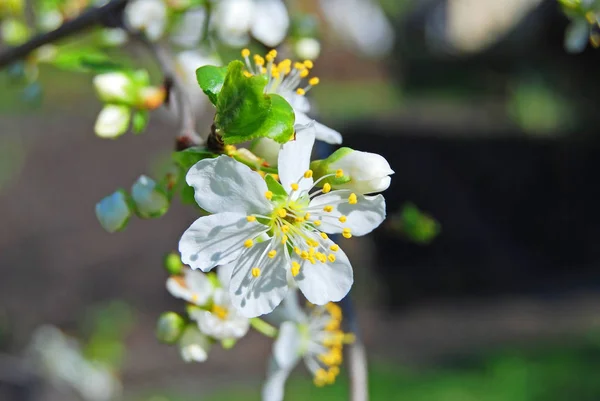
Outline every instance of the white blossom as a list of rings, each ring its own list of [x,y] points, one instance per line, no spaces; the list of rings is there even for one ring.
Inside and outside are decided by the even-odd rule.
[[[383,156],[373,153],[358,151],[348,148],[343,148],[335,152],[330,158],[340,152],[340,157],[328,164],[328,170],[331,172],[341,169],[350,177],[350,181],[346,183],[338,185],[334,185],[335,188],[348,189],[364,194],[381,192],[387,189],[391,183],[391,179],[390,175],[394,173],[388,162]]]
[[[167,7],[163,0],[135,0],[127,4],[125,11],[125,23],[134,30],[144,32],[148,39],[155,41],[161,37],[165,29],[167,22]]]
[[[131,117],[131,111],[129,107],[122,105],[115,105],[109,104],[102,109],[97,118],[94,129],[96,134],[100,137],[114,139],[124,134],[128,129]]]
[[[352,267],[345,253],[326,234],[341,234],[346,238],[368,234],[385,219],[385,202],[382,195],[364,196],[348,190],[333,190],[326,184],[322,190],[314,191],[313,173],[309,168],[311,151],[315,138],[314,126],[297,132],[296,139],[285,144],[279,154],[278,173],[281,185],[270,176],[265,179],[245,165],[225,155],[200,161],[189,170],[185,181],[195,189],[195,199],[200,207],[213,214],[197,219],[183,235],[179,243],[183,263],[203,271],[210,271],[214,266],[227,264],[232,270],[229,292],[233,303],[245,317],[254,317],[271,312],[283,299],[288,289],[288,278],[297,285],[310,302],[319,305],[342,299],[349,291],[353,282]]]
[[[211,345],[210,339],[197,328],[193,325],[189,325],[184,331],[179,341],[180,352],[182,359],[186,362],[203,362],[208,359],[208,355]]]

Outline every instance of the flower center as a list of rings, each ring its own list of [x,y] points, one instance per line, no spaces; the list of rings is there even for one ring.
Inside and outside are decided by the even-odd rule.
[[[211,308],[211,313],[212,313],[222,320],[226,320],[229,314],[228,310],[225,308],[221,306],[217,305],[213,305]]]
[[[302,62],[293,62],[289,59],[285,59],[278,63],[274,62],[277,56],[277,50],[271,50],[263,57],[257,54],[250,58],[251,52],[247,49],[243,49],[241,53],[242,57],[245,61],[247,70],[245,72],[245,76],[265,76],[269,79],[265,89],[265,93],[276,93],[285,96],[295,92],[298,95],[304,95],[313,87],[321,83],[318,77],[309,78],[310,71],[314,66],[313,62],[309,60]],[[301,83],[306,79],[305,85]]]

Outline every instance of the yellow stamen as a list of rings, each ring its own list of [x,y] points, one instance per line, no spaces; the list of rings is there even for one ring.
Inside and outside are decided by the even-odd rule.
[[[316,220],[313,222],[316,227],[317,225],[317,227],[321,225],[321,221],[320,220]]]
[[[328,256],[328,260],[332,263],[335,262],[336,258],[337,257],[333,254],[329,254]]]
[[[269,200],[271,200],[273,196],[273,195],[272,191],[266,191],[265,193],[265,197]]]
[[[211,309],[211,313],[212,313],[222,320],[225,320],[228,316],[228,310],[218,305],[213,305]]]
[[[282,244],[286,244],[288,240],[288,236],[286,235],[285,234],[282,238],[281,242]]]
[[[196,294],[192,294],[191,299],[191,301],[195,303],[198,302],[199,298],[200,297]]]
[[[329,183],[325,183],[323,187],[323,193],[329,193],[331,190],[331,185]]]
[[[301,254],[301,252],[299,248],[298,247],[294,247],[294,252],[299,255]]]
[[[311,69],[315,66],[314,65],[312,61],[310,60],[305,60],[303,63],[306,68]]]
[[[333,210],[333,206],[329,205],[327,205],[322,209],[326,212],[332,212]]]
[[[306,78],[309,74],[309,70],[307,69],[303,69],[300,73],[300,77],[302,78]]]
[[[300,265],[298,262],[294,261],[292,263],[291,272],[293,277],[295,277],[299,274],[300,270]]]
[[[287,216],[287,212],[286,210],[282,208],[278,208],[276,211],[277,215],[282,218],[285,218]]]
[[[299,70],[303,70],[305,69],[305,65],[304,64],[299,62],[295,62],[294,65],[293,65],[295,69]]]
[[[310,217],[311,216],[309,212],[307,212],[304,217],[305,220],[308,220]]]
[[[246,58],[247,56],[248,58],[250,54],[250,50],[246,48],[244,48],[241,52],[242,57]]]
[[[296,93],[301,96],[305,95],[306,93],[306,91],[305,90],[301,88],[297,88]]]
[[[305,218],[301,216],[299,216],[295,218],[296,223],[297,222],[301,222],[300,223],[305,221]]]
[[[276,256],[277,252],[276,250],[272,250],[270,251],[269,251],[267,255],[268,255],[268,257],[272,259]]]
[[[335,244],[334,244],[330,246],[330,250],[334,252],[337,252],[339,249],[339,245]]]
[[[353,204],[352,205],[357,203],[357,195],[355,193],[351,193],[348,199],[349,204]]]
[[[248,248],[252,247],[254,243],[252,239],[249,239],[245,241],[244,244],[245,247]]]
[[[299,185],[297,183],[293,183],[292,182],[291,187],[293,191],[297,191],[299,189]]]
[[[252,222],[256,221],[256,217],[252,215],[247,216],[246,218],[248,222]]]
[[[335,176],[336,178],[340,178],[344,176],[344,173],[342,169],[337,169],[339,170],[336,170]]]
[[[249,78],[253,76],[253,74],[248,71],[243,71],[243,75],[247,78]]]
[[[290,227],[286,225],[281,227],[281,231],[284,233],[288,233],[290,229]]]
[[[251,269],[251,273],[254,278],[256,278],[260,276],[261,272],[260,268],[256,267],[255,267]]]
[[[326,263],[327,259],[327,258],[324,253],[318,252],[317,252],[315,256],[321,263]]]
[[[263,66],[265,62],[263,58],[259,55],[255,55],[254,57],[254,61],[256,65],[261,66]]]
[[[310,85],[314,86],[318,85],[320,81],[318,77],[314,77],[310,79],[309,82]]]
[[[304,178],[308,178],[307,179],[312,177],[313,175],[313,171],[311,170],[307,170],[304,174]]]
[[[347,220],[347,216],[343,215],[341,215],[338,220],[342,223],[345,223]]]
[[[322,232],[321,231],[320,235],[323,239],[327,240],[328,238],[327,234]]]
[[[352,237],[351,230],[350,228],[344,228],[342,232],[343,237],[347,239],[351,238]]]
[[[309,255],[307,251],[302,251],[300,255],[301,258],[306,260],[307,259],[309,258]]]

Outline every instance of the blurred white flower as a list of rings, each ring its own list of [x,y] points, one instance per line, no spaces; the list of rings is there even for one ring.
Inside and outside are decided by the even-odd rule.
[[[114,139],[124,134],[128,129],[131,117],[131,111],[129,107],[125,106],[108,104],[102,109],[97,118],[94,129],[96,134],[100,137]]]
[[[394,40],[394,33],[393,28],[384,13],[379,4],[372,0],[320,0],[320,5],[328,22],[331,26],[338,34],[338,36],[350,46],[364,55],[371,57],[380,57],[386,55],[392,48]]]
[[[170,37],[172,42],[180,46],[188,48],[192,48],[198,45],[198,44],[203,38],[207,16],[206,9],[203,7],[187,10],[182,16]]]
[[[249,319],[241,315],[233,305],[226,289],[218,288],[213,293],[212,304],[209,310],[204,310],[197,308],[191,308],[189,311],[190,318],[196,321],[201,332],[209,336],[218,340],[238,339],[246,335],[250,326]]]
[[[314,60],[318,58],[320,54],[321,48],[321,44],[317,39],[313,38],[300,38],[294,45],[294,50],[297,56],[301,58],[301,59]]]
[[[197,328],[193,325],[189,325],[184,331],[179,341],[180,354],[185,362],[203,362],[208,359],[208,355],[211,345],[210,339]]]
[[[203,111],[209,104],[208,99],[198,84],[196,76],[196,70],[201,67],[207,65],[221,65],[220,59],[215,55],[205,53],[199,50],[187,50],[179,53],[176,57],[175,64],[177,73],[181,76],[185,84],[187,95],[191,103],[193,109],[199,112]],[[177,102],[172,102],[171,105],[175,115],[177,115]]]
[[[142,32],[152,41],[158,40],[162,35],[165,29],[167,22],[167,5],[161,0],[135,0],[127,4],[125,11],[125,22],[131,29]]]
[[[214,287],[205,273],[204,273],[186,268],[181,276],[180,275],[172,276],[167,280],[166,286],[169,293],[173,296],[199,306],[203,306],[209,303],[214,291]]]
[[[79,344],[76,340],[65,335],[58,329],[52,326],[42,326],[35,331],[28,349],[28,354],[34,364],[40,368],[42,375],[52,381],[58,386],[68,386],[78,392],[85,401],[111,401],[119,397],[122,391],[121,383],[117,380],[108,368],[102,364],[85,359],[80,348]]]

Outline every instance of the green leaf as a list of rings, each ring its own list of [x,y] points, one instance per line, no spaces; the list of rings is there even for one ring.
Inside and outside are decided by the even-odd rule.
[[[217,99],[223,85],[227,71],[227,67],[219,67],[209,65],[198,68],[196,71],[196,75],[198,83],[203,91],[209,98],[211,102],[215,105],[217,104]]]
[[[147,126],[150,117],[150,113],[146,110],[138,110],[133,114],[132,125],[132,129],[135,134],[139,134],[143,132]]]
[[[216,154],[202,147],[192,147],[182,151],[176,152],[172,155],[174,161],[187,172],[191,167],[199,161],[208,158],[213,158],[217,156]]]
[[[288,197],[288,195],[286,191],[282,185],[272,176],[272,175],[268,174],[265,176],[265,180],[268,188],[273,194],[273,199],[284,199]]]

